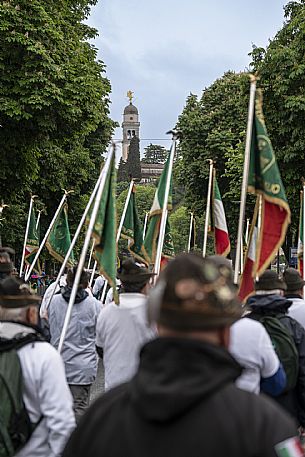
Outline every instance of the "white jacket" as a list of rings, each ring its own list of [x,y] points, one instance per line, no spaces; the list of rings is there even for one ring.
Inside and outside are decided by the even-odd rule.
[[[288,310],[288,315],[293,318],[297,321],[305,328],[305,300],[301,298],[293,298],[289,297],[288,299],[293,302],[293,303]]]
[[[75,427],[75,420],[73,410],[73,402],[71,394],[66,381],[63,363],[59,354],[48,342],[38,341],[27,345],[18,350],[23,375],[24,393],[24,402],[30,417],[31,422],[35,424],[43,417],[27,444],[17,453],[15,457],[56,457],[60,456],[69,437]],[[20,332],[29,333],[35,331],[31,328],[24,325],[8,322],[0,322],[0,335],[15,334]]]
[[[98,347],[103,348],[103,358],[105,373],[105,389],[111,388],[117,385],[130,380],[137,371],[139,360],[139,353],[142,346],[150,340],[156,337],[156,330],[150,327],[147,320],[147,299],[145,295],[138,293],[122,293],[120,296],[120,305],[118,306],[112,302],[101,310],[97,321],[96,344]]]

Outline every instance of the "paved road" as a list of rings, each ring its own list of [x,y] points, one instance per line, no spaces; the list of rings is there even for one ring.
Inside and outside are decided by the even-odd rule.
[[[102,361],[99,359],[98,371],[96,380],[95,381],[92,386],[91,391],[91,403],[93,402],[95,398],[102,394],[104,391],[104,369]]]

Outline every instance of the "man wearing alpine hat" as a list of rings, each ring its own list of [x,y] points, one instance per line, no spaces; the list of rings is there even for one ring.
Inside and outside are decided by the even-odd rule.
[[[292,301],[292,305],[288,308],[288,315],[296,320],[305,328],[305,311],[304,288],[305,282],[302,278],[300,274],[296,269],[292,268],[287,268],[283,274],[284,280],[287,286],[287,289],[285,293],[285,297],[291,301]]]
[[[40,297],[33,293],[28,285],[13,277],[8,276],[0,282],[0,373],[1,381],[0,414],[1,422],[0,445],[0,455],[13,455],[17,457],[59,457],[67,440],[75,426],[75,420],[72,407],[72,398],[66,381],[63,363],[59,354],[44,338],[37,326]],[[24,403],[26,414],[19,414],[17,421],[15,415],[8,418],[9,404],[6,392],[9,388],[14,398],[14,404],[18,404],[19,399],[14,396],[15,391],[14,386],[19,380],[22,386],[22,399]],[[12,453],[6,453],[5,446],[12,447]],[[7,426],[8,434],[3,432]],[[22,376],[20,378],[20,367]]]
[[[130,380],[137,370],[139,358],[139,351],[143,344],[155,337],[156,331],[149,326],[147,319],[147,294],[150,287],[149,282],[153,275],[145,266],[136,262],[133,259],[129,258],[123,261],[117,275],[122,284],[119,297],[120,304],[118,306],[113,302],[101,310],[97,321],[96,342],[97,351],[103,359],[105,371],[105,390],[127,381]]]
[[[72,436],[62,457],[98,457],[102,455],[114,457],[203,457],[262,457],[303,456],[296,435],[296,426],[291,418],[273,402],[267,398],[238,389],[233,382],[241,374],[241,368],[228,351],[231,324],[241,317],[242,310],[234,289],[211,261],[194,255],[181,255],[171,261],[161,275],[149,298],[148,307],[153,320],[157,322],[160,337],[147,343],[141,350],[138,372],[129,383],[116,387],[99,398],[89,410]]]

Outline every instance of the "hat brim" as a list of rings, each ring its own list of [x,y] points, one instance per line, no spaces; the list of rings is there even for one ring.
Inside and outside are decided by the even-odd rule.
[[[39,305],[41,301],[41,298],[37,295],[32,294],[34,295],[4,295],[0,296],[0,305],[4,308],[20,308],[32,305]]]
[[[158,322],[163,325],[181,331],[203,330],[207,330],[230,326],[242,317],[244,311],[241,306],[238,305],[235,310],[229,313],[224,312],[220,313],[207,312],[205,313],[197,312],[191,313],[185,310],[170,308],[162,308],[159,315]]]
[[[122,281],[122,283],[127,282],[132,283],[136,283],[142,281],[147,280],[147,281],[156,275],[155,273],[141,273],[126,275],[118,273],[116,277]]]
[[[286,283],[287,285],[287,291],[296,291],[303,288],[305,285],[305,280],[300,279],[299,281],[292,283]]]

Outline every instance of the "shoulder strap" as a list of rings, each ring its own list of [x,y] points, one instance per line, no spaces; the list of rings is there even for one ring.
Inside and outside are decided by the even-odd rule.
[[[44,337],[40,333],[36,332],[35,333],[31,333],[27,335],[20,338],[16,337],[18,338],[6,339],[0,338],[0,352],[8,351],[12,349],[16,350],[21,348],[24,346],[33,342],[40,341],[46,341]]]

